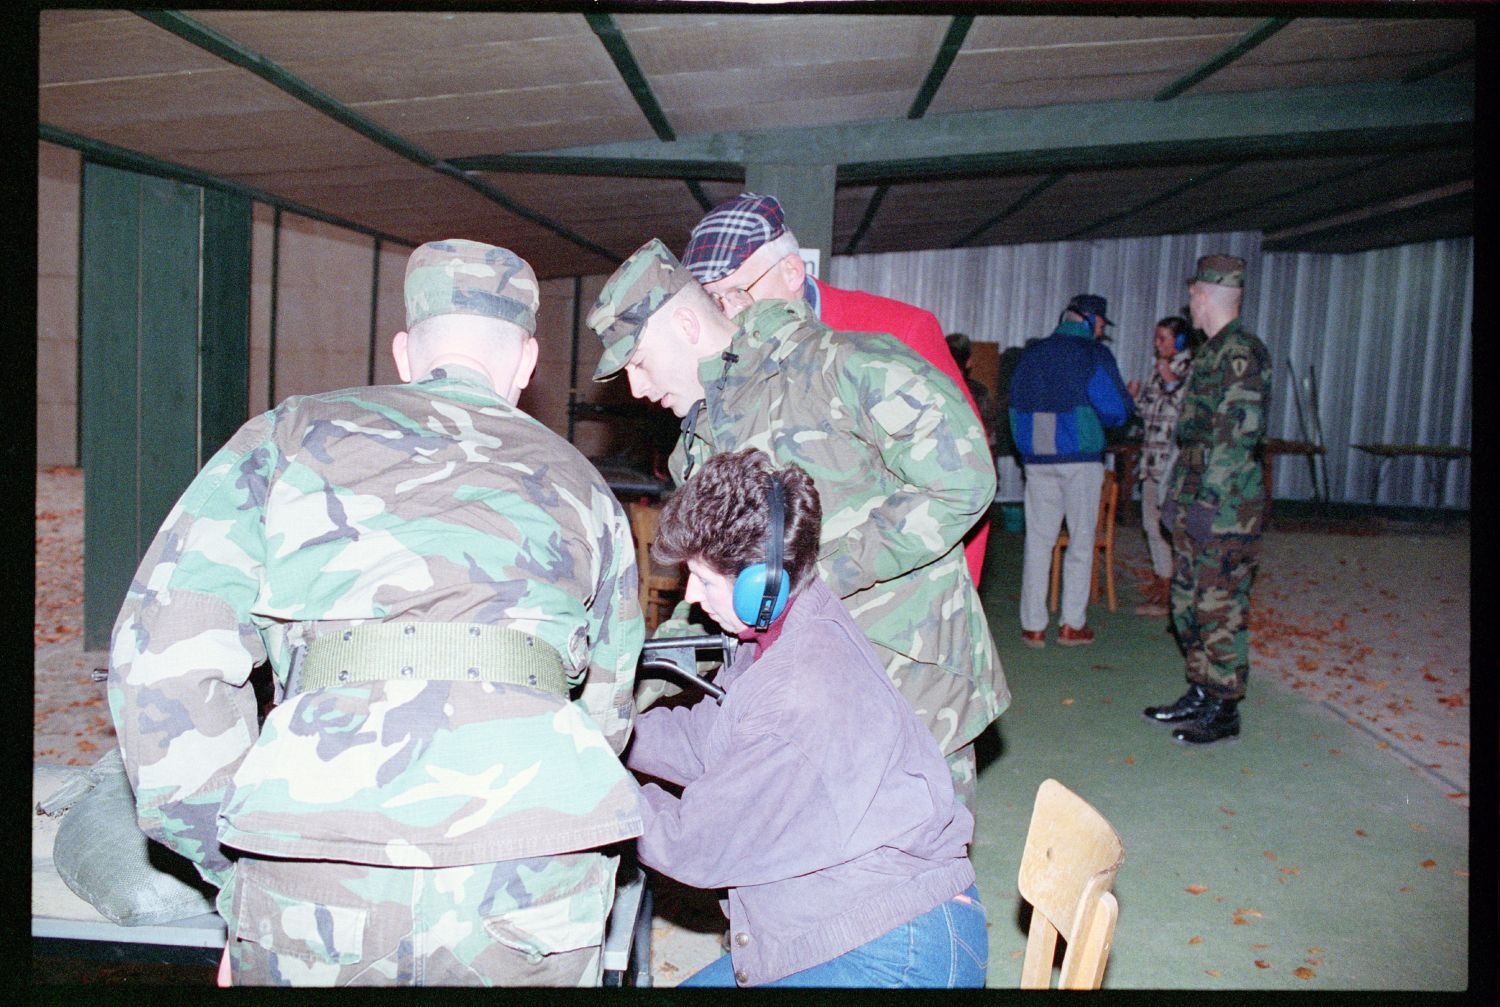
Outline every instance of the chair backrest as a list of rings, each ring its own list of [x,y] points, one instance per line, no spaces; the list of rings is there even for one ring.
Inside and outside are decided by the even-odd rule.
[[[1020,986],[1025,989],[1050,989],[1057,940],[1060,936],[1067,946],[1058,981],[1059,989],[1098,989],[1101,983],[1119,910],[1111,890],[1124,856],[1123,844],[1112,826],[1097,810],[1055,779],[1045,779],[1038,789],[1020,867],[1018,891],[1033,909]]]
[[[1101,490],[1101,498],[1096,530],[1096,547],[1102,548],[1103,543],[1112,539],[1113,530],[1116,522],[1119,494],[1118,479],[1113,471],[1106,470]]]
[[[644,501],[632,501],[626,504],[627,514],[635,542],[638,569],[643,581],[651,571],[649,547],[656,534],[660,508]]]

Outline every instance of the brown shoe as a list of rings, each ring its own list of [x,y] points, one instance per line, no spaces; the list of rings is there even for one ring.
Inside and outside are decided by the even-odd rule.
[[[1044,631],[1027,631],[1023,630],[1021,635],[1023,643],[1030,647],[1039,649],[1045,647],[1045,635]]]
[[[1085,626],[1075,629],[1063,623],[1059,628],[1057,641],[1059,645],[1068,646],[1076,646],[1090,644],[1094,641],[1095,635],[1093,631]]]

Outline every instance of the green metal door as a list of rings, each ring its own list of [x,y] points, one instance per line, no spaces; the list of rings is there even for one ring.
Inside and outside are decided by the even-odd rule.
[[[170,508],[204,461],[247,416],[250,200],[93,163],[84,164],[79,313],[81,374],[80,458],[85,480],[84,535],[84,648],[105,648],[115,617],[138,562]]]

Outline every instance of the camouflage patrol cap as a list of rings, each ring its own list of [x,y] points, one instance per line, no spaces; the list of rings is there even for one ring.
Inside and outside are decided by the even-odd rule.
[[[536,326],[535,313],[539,303],[539,287],[531,266],[514,253],[501,247],[464,239],[448,239],[421,244],[410,256],[406,268],[404,286],[407,330],[425,319],[444,314],[476,315],[511,322],[534,334]]]
[[[608,279],[585,323],[598,334],[604,346],[603,354],[593,376],[596,381],[606,380],[620,370],[629,359],[649,318],[678,291],[696,282],[689,272],[660,240],[653,238],[631,255]]]
[[[1198,258],[1195,275],[1190,277],[1188,283],[1199,282],[1228,287],[1239,288],[1244,287],[1245,259],[1222,254],[1215,254]]]

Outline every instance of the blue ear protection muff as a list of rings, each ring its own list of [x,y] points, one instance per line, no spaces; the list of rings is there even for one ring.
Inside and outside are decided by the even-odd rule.
[[[789,595],[789,582],[782,565],[784,526],[784,491],[780,478],[773,475],[768,493],[769,521],[766,563],[752,564],[739,572],[734,583],[732,598],[735,615],[742,622],[758,631],[764,631],[778,618],[784,609]]]
[[[1187,347],[1188,341],[1188,333],[1185,328],[1175,333],[1174,338],[1174,346],[1175,352],[1181,352]]]

